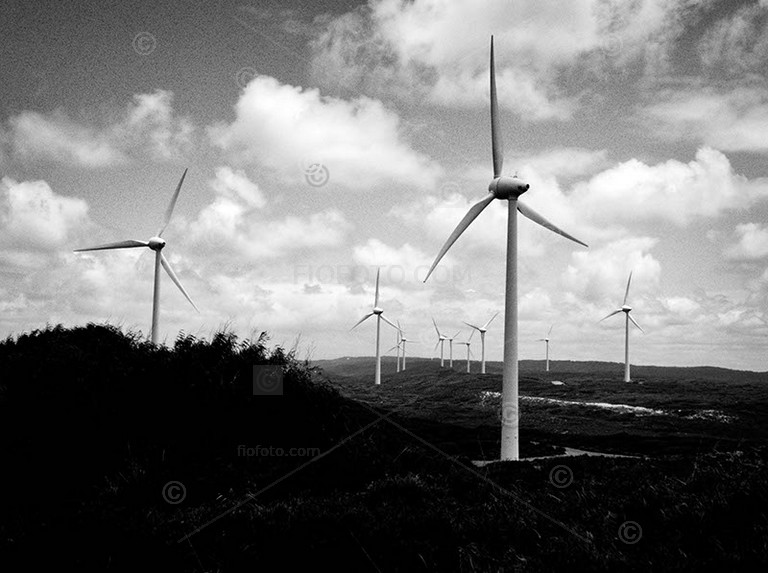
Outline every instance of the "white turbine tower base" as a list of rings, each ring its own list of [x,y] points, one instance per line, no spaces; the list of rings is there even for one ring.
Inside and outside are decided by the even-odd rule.
[[[493,44],[491,36],[490,66],[491,132],[493,167],[493,178],[488,188],[489,192],[485,197],[472,206],[442,247],[424,280],[425,282],[450,247],[482,211],[495,199],[508,201],[507,260],[506,273],[504,359],[502,401],[501,460],[519,460],[518,374],[518,318],[517,295],[517,211],[538,224],[573,241],[585,246],[587,245],[558,228],[532,209],[518,201],[518,197],[529,189],[529,185],[516,177],[502,176],[503,156],[496,89]]]
[[[624,382],[631,382],[630,373],[629,348],[629,324],[630,320],[643,334],[645,332],[630,314],[632,307],[628,306],[627,302],[630,284],[632,276],[632,272],[630,272],[625,292],[625,296],[622,305],[622,307],[612,312],[603,318],[600,322],[608,318],[621,312],[625,312],[625,361]]]
[[[382,316],[383,309],[379,307],[379,287],[380,267],[377,271],[375,290],[374,306],[371,311],[357,322],[350,330],[354,330],[357,326],[372,316],[377,316],[376,335],[375,364],[375,385],[381,385],[381,366],[380,343],[380,327],[381,319],[394,328],[398,328],[386,318]]]
[[[164,269],[174,283],[198,313],[199,310],[181,284],[166,258],[162,253],[162,249],[166,246],[166,241],[162,238],[162,234],[168,226],[184,180],[188,169],[185,169],[165,213],[163,224],[156,236],[152,237],[147,241],[128,240],[87,248],[77,249],[73,252],[79,252],[147,247],[155,252],[153,293],[152,322],[150,337],[153,344],[157,342],[159,331],[160,278],[160,266]]]
[[[489,325],[499,313],[497,311],[483,326],[479,327],[466,322],[463,322],[480,333],[481,341],[481,374],[486,374],[485,359],[485,334]]]

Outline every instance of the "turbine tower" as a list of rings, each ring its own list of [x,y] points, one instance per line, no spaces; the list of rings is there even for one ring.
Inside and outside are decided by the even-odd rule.
[[[387,350],[387,354],[393,350],[397,350],[396,359],[396,372],[399,373],[400,371],[400,351],[401,345],[400,332],[398,329],[397,334],[396,345]]]
[[[453,337],[446,338],[449,342],[449,367],[452,368],[453,366],[452,347],[453,341],[460,333],[460,331],[457,331],[454,335]]]
[[[440,366],[444,368],[444,341],[448,338],[440,332],[433,317],[432,320],[435,327],[438,336],[438,340],[435,346],[435,351],[439,345],[440,347]]]
[[[406,338],[403,331],[400,327],[400,324],[398,320],[399,336],[400,342],[402,345],[402,371],[405,371],[406,367],[406,343],[411,341]]]
[[[376,358],[375,375],[375,385],[381,385],[381,367],[380,344],[380,322],[383,320],[394,328],[397,329],[395,325],[386,318],[382,316],[383,309],[379,307],[379,285],[380,267],[377,271],[374,305],[370,313],[367,314],[356,323],[350,330],[354,330],[357,326],[372,316],[377,315],[376,338],[376,349],[375,354]]]
[[[481,374],[486,374],[485,361],[485,334],[489,325],[493,320],[499,313],[497,311],[483,326],[479,327],[466,322],[463,323],[480,332],[481,342]]]
[[[503,159],[502,138],[500,129],[495,77],[493,42],[492,35],[490,51],[490,92],[492,156],[493,162],[493,178],[489,186],[489,194],[472,206],[442,247],[425,278],[425,282],[450,247],[482,211],[496,199],[508,201],[507,259],[505,305],[505,335],[502,404],[501,460],[519,460],[518,393],[518,318],[517,295],[517,211],[538,224],[548,229],[582,245],[587,245],[558,228],[535,211],[518,201],[518,197],[531,187],[516,176],[512,177],[502,175]]]
[[[474,334],[474,330],[472,330],[470,336],[467,341],[461,342],[458,343],[461,344],[466,345],[467,349],[467,373],[470,373],[470,363],[471,351],[470,346],[472,337]]]
[[[151,335],[151,342],[156,343],[158,338],[160,286],[160,265],[164,268],[167,274],[189,302],[199,313],[199,310],[181,284],[162,251],[167,244],[162,235],[169,223],[183,183],[188,169],[185,169],[165,213],[163,224],[156,236],[151,237],[148,241],[128,240],[116,242],[88,248],[77,249],[73,252],[84,252],[89,251],[147,247],[155,252],[153,299]]]
[[[548,333],[545,338],[539,339],[537,340],[540,341],[544,341],[546,345],[546,362],[545,371],[549,372],[549,344],[551,332],[553,327],[553,324],[549,329]]]
[[[632,309],[627,303],[630,283],[632,276],[632,272],[630,272],[623,302],[622,307],[612,312],[603,318],[600,322],[608,318],[621,312],[625,312],[625,365],[624,382],[630,382],[629,341],[629,322],[631,321],[640,331],[644,333],[644,331],[630,314]]]

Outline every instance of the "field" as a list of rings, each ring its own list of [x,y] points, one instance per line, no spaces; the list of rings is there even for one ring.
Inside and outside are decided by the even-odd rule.
[[[478,464],[498,456],[500,364],[492,363],[486,376],[462,372],[465,362],[441,369],[437,360],[409,359],[407,371],[396,375],[394,359],[384,359],[382,386],[373,387],[373,359],[354,358],[304,363],[282,348],[269,348],[266,335],[249,342],[221,332],[209,341],[181,334],[171,348],[156,348],[113,327],[91,325],[77,329],[49,328],[0,343],[0,450],[4,469],[0,486],[0,563],[4,571],[72,568],[99,571],[231,571],[320,568],[342,571],[762,570],[768,562],[768,374],[713,369],[633,368],[634,383],[625,384],[618,364],[554,362],[548,374],[540,362],[521,362],[521,462]],[[278,367],[283,379],[282,395],[254,395],[254,368]],[[576,450],[628,456],[561,456]]]

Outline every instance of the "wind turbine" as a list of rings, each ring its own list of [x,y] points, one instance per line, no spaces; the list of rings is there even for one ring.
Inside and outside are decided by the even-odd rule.
[[[460,333],[460,331],[457,331],[454,335],[453,337],[446,338],[449,342],[449,367],[451,368],[453,367],[452,348],[453,341]]]
[[[546,364],[545,371],[549,372],[549,342],[552,329],[554,325],[552,325],[549,330],[548,333],[545,338],[539,339],[537,340],[540,341],[545,341],[546,345]]]
[[[403,333],[398,319],[397,322],[396,345],[391,348],[387,351],[388,353],[396,349],[397,351],[396,359],[397,367],[396,371],[399,373],[401,371],[400,360],[400,355],[401,343],[403,347],[403,369],[404,371],[405,353]]]
[[[397,321],[399,338],[400,342],[402,345],[402,371],[405,371],[406,367],[406,343],[411,341],[406,338],[403,331],[400,327],[399,321]]]
[[[444,341],[448,338],[440,332],[433,317],[432,320],[435,327],[438,336],[438,340],[435,346],[435,351],[439,345],[440,347],[440,366],[444,368]]]
[[[497,311],[483,326],[479,327],[466,322],[463,322],[472,328],[480,332],[481,340],[481,374],[486,374],[485,363],[485,334],[489,325],[492,321],[499,313]]]
[[[643,329],[639,325],[630,314],[632,308],[627,305],[627,301],[630,283],[632,276],[632,272],[630,272],[623,302],[622,307],[612,312],[603,318],[600,322],[608,318],[621,312],[625,312],[625,367],[624,382],[630,382],[629,342],[629,322],[631,321],[640,331],[644,333]]]
[[[501,460],[519,460],[518,395],[518,331],[517,282],[517,211],[538,224],[582,245],[587,245],[557,227],[535,211],[518,201],[518,197],[531,186],[515,176],[502,176],[503,154],[496,89],[493,44],[492,35],[490,50],[490,88],[491,132],[493,167],[493,178],[488,188],[489,194],[472,206],[442,247],[425,278],[425,282],[450,247],[474,220],[495,199],[508,201],[507,259],[505,305],[505,336],[502,405]]]
[[[459,344],[463,344],[466,345],[467,349],[467,373],[470,373],[470,363],[471,351],[470,349],[471,339],[474,333],[474,330],[472,330],[470,336],[468,340],[463,342],[459,342]]]
[[[370,313],[367,314],[356,323],[350,330],[354,330],[357,326],[372,316],[377,315],[376,340],[376,355],[375,378],[375,385],[381,385],[381,367],[380,344],[380,322],[383,320],[394,328],[397,329],[395,325],[386,318],[382,316],[383,309],[378,306],[379,302],[379,285],[380,267],[377,271],[374,305]]]
[[[171,279],[194,308],[199,312],[199,310],[181,284],[166,258],[162,253],[162,249],[167,245],[162,236],[170,221],[183,182],[187,172],[185,169],[165,213],[164,222],[156,236],[151,237],[148,241],[128,240],[106,244],[89,248],[75,249],[74,252],[84,252],[89,251],[147,247],[155,252],[154,282],[151,337],[151,342],[156,344],[158,336],[160,283],[160,265],[164,268]]]

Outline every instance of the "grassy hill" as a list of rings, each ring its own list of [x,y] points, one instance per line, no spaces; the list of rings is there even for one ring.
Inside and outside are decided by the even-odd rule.
[[[483,376],[440,368],[437,361],[409,359],[407,372],[394,374],[394,359],[386,360],[382,386],[372,386],[372,358],[301,363],[282,348],[269,348],[267,335],[245,342],[224,331],[207,341],[181,334],[171,348],[155,347],[113,327],[90,325],[80,328],[52,327],[0,342],[0,568],[5,571],[74,568],[78,570],[249,571],[256,569],[328,568],[337,571],[662,570],[740,570],[761,568],[768,559],[768,476],[764,378],[705,379],[705,373],[647,377],[642,384],[625,385],[614,375],[583,371],[539,373],[523,368],[521,434],[524,457],[561,452],[567,446],[646,455],[640,458],[556,458],[476,467],[471,460],[494,458],[498,452],[498,421],[492,392],[500,390],[500,371]],[[254,395],[254,367],[278,366],[283,378],[283,395]],[[670,411],[662,415],[648,415],[568,404],[575,401],[621,403]],[[697,411],[714,408],[733,417],[730,422],[692,416]]]

